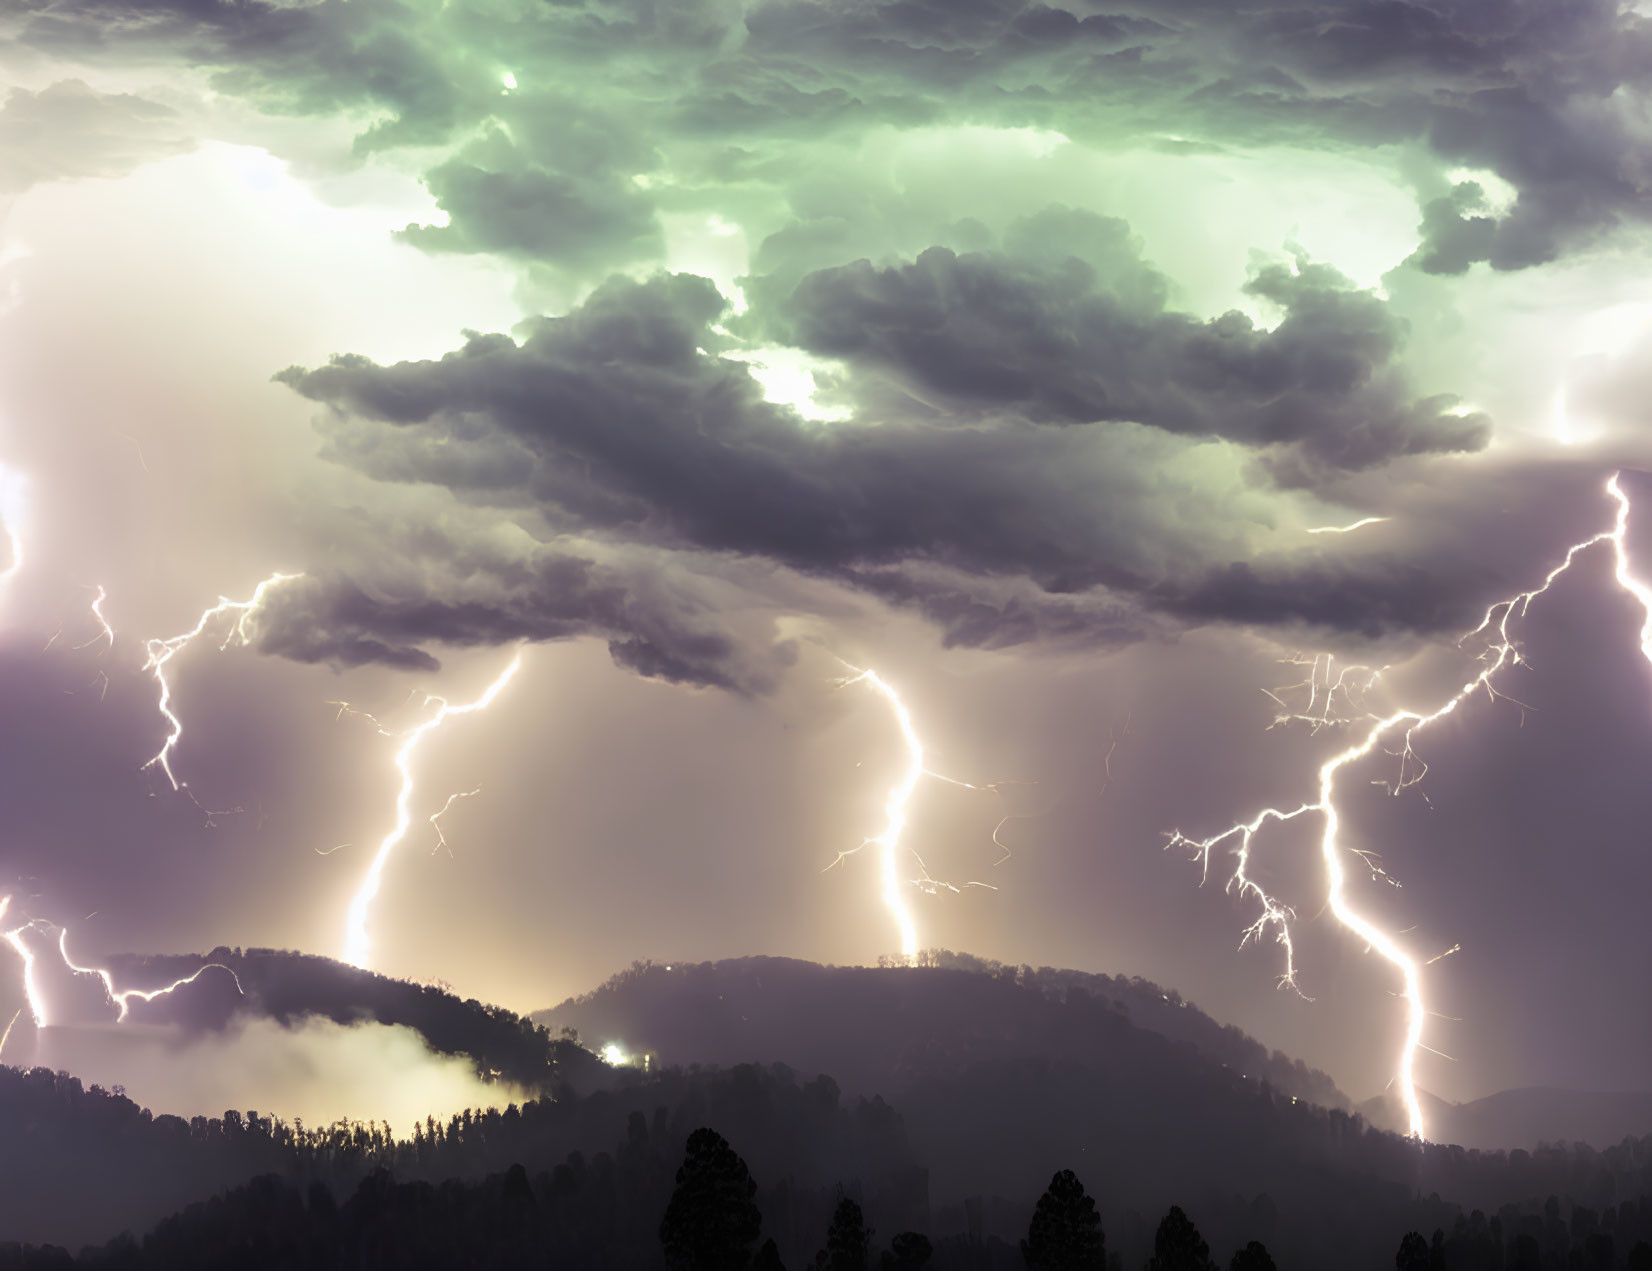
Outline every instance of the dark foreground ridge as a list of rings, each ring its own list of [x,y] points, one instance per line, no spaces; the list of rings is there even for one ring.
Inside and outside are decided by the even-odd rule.
[[[1220,1062],[1194,1041],[1156,1033],[1075,976],[987,967],[825,968],[766,959],[733,964],[763,998],[759,1019],[786,1020],[793,991],[812,1017],[802,1038],[845,1062],[849,1078],[778,1064],[606,1066],[573,1042],[502,1011],[307,958],[247,957],[263,981],[236,1010],[279,1001],[292,1021],[303,1017],[298,981],[319,985],[333,1018],[376,1018],[420,1004],[416,1019],[470,1020],[494,1070],[506,1034],[560,1057],[528,1102],[409,1128],[352,1124],[316,1129],[249,1112],[186,1122],[48,1070],[0,1072],[0,1239],[100,1245],[79,1255],[80,1265],[122,1267],[832,1267],[1034,1268],[1096,1265],[1087,1213],[1120,1267],[1199,1271],[1248,1250],[1243,1267],[1388,1269],[1405,1234],[1419,1232],[1422,1270],[1620,1268],[1649,1233],[1652,1135],[1598,1152],[1582,1145],[1503,1153],[1416,1145]],[[706,981],[646,966],[586,1000],[591,1004],[677,977],[699,1008],[721,971],[697,968]],[[703,1130],[728,1148],[701,1137],[698,1156],[723,1162],[679,1204],[676,1244],[665,1223]],[[0,1247],[0,1266],[67,1264],[68,1253]],[[705,1232],[737,1243],[711,1260],[682,1252]],[[1202,1017],[1160,992],[1161,1009],[1203,1035]],[[470,1053],[461,1032],[445,1038],[455,1053]],[[302,973],[283,988],[282,965]],[[888,1096],[866,1085],[890,1077]],[[816,986],[784,988],[788,975]]]

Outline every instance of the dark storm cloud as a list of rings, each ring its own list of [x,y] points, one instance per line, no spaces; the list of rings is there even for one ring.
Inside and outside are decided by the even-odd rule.
[[[1304,395],[1297,412],[1345,435],[1321,442],[1303,428],[1283,434],[1368,463],[1389,452],[1477,441],[1483,424],[1430,412],[1426,428],[1363,427],[1374,367],[1384,367],[1396,336],[1379,303],[1314,270],[1262,275],[1257,285],[1306,311],[1271,335],[1234,323],[1241,348],[1233,363],[1261,383],[1247,400],[1234,381],[1177,389],[1206,334],[1200,324],[1162,310],[1163,281],[1137,260],[1106,254],[1095,268],[1067,259],[1065,301],[1056,274],[998,255],[975,263],[1008,297],[979,286],[961,307],[986,326],[978,341],[935,365],[963,367],[978,346],[987,371],[961,369],[945,385],[962,405],[944,418],[895,414],[870,422],[815,425],[764,399],[744,363],[716,355],[726,303],[709,281],[686,274],[611,280],[567,316],[537,321],[520,345],[506,336],[473,334],[463,348],[438,360],[384,366],[347,354],[316,370],[289,369],[277,378],[331,410],[321,421],[331,456],[378,480],[433,485],[527,525],[680,552],[679,564],[726,554],[759,558],[857,587],[925,614],[955,644],[998,646],[1037,639],[1113,646],[1169,629],[1163,613],[1181,620],[1310,623],[1357,630],[1439,624],[1415,578],[1380,568],[1367,598],[1354,578],[1321,597],[1316,573],[1248,577],[1227,567],[1246,519],[1265,516],[1237,472],[1213,496],[1185,466],[1190,442],[1141,423],[1045,426],[1010,409],[1082,402],[1115,369],[1144,401],[1205,412],[1203,431],[1267,442],[1253,420],[1265,399]],[[896,285],[896,300],[857,297],[852,315],[876,314],[878,357],[899,357],[937,329]],[[460,642],[535,637],[536,625],[490,609],[451,630],[441,607],[419,616],[419,638]],[[1103,244],[1128,241],[1123,227],[1065,213],[1056,218]],[[1009,339],[1015,313],[1031,332],[1001,372],[987,355]],[[344,627],[365,641],[383,640],[387,613],[374,608]],[[525,593],[579,595],[580,586],[548,578]],[[1007,380],[1033,352],[1043,359],[1033,375]],[[1129,371],[1108,345],[1123,343],[1141,371]],[[1092,310],[1113,328],[1069,324]],[[1131,321],[1131,305],[1147,308],[1150,320]],[[1062,419],[1088,418],[1076,405]]]
[[[28,0],[22,38],[75,56],[134,49],[212,67],[216,86],[268,110],[362,119],[358,152],[402,145],[438,146],[423,179],[449,223],[407,226],[402,236],[428,251],[491,252],[591,280],[662,254],[661,212],[717,210],[723,197],[765,208],[776,229],[755,253],[750,314],[734,319],[710,283],[683,275],[604,284],[570,314],[534,324],[523,342],[479,334],[442,360],[381,366],[352,355],[280,379],[333,411],[324,423],[332,457],[378,480],[435,486],[540,534],[576,533],[701,560],[743,556],[838,580],[918,609],[961,644],[1080,638],[1108,644],[1177,621],[1305,622],[1360,631],[1438,626],[1433,589],[1393,566],[1242,562],[1280,483],[1314,487],[1406,456],[1472,450],[1487,440],[1487,420],[1411,392],[1398,367],[1406,331],[1386,306],[1322,263],[1257,268],[1246,291],[1281,317],[1270,330],[1237,311],[1206,321],[1170,307],[1168,280],[1144,261],[1123,222],[1055,208],[995,235],[967,216],[919,241],[943,244],[906,259],[862,260],[863,221],[881,221],[879,197],[815,170],[813,149],[881,127],[973,124],[1050,127],[1107,146],[1178,141],[1342,148],[1424,144],[1445,164],[1491,167],[1517,188],[1514,205],[1494,214],[1468,183],[1426,201],[1419,266],[1437,272],[1531,264],[1639,210],[1643,143],[1610,89],[1646,80],[1646,26],[1595,0],[1570,7],[1563,22],[1542,6],[1165,2],[1068,10],[1016,0],[896,0],[890,3],[573,3],[505,10],[463,3]],[[574,570],[479,599],[447,581],[387,602],[375,586],[335,584],[277,644],[293,657],[421,665],[425,646],[604,632],[627,663],[698,683],[754,683],[709,621],[661,625],[626,583],[592,582]],[[820,427],[764,400],[746,366],[717,352],[754,335],[846,361],[840,394],[860,408],[854,424]],[[1227,483],[1179,470],[1203,438],[1231,446]]]
[[[1652,26],[1612,0],[1422,3],[1385,0],[1216,4],[1193,0],[1060,7],[1020,0],[891,0],[885,3],[574,3],[518,8],[333,0],[307,5],[216,0],[26,0],[21,38],[36,46],[80,56],[120,49],[163,50],[218,69],[217,84],[266,108],[317,115],[365,109],[384,115],[361,134],[361,149],[451,141],[493,118],[555,137],[561,111],[550,101],[500,90],[500,68],[511,68],[528,90],[545,83],[645,130],[687,171],[711,178],[736,156],[783,184],[807,173],[792,146],[879,125],[976,124],[1049,127],[1100,145],[1216,142],[1368,151],[1371,146],[1426,146],[1441,164],[1492,169],[1519,192],[1513,205],[1482,228],[1468,211],[1431,202],[1425,226],[1427,268],[1456,269],[1481,260],[1503,270],[1538,264],[1652,208],[1652,141],[1635,100],[1652,82]],[[530,142],[521,169],[488,168],[511,201],[556,211],[587,176],[576,161]],[[487,200],[467,198],[461,187],[482,177],[451,168],[437,181],[456,225],[437,245],[486,247],[501,238]],[[508,250],[559,250],[519,231],[504,236]],[[572,220],[607,205],[576,200]]]
[[[584,184],[566,175],[534,167],[495,171],[456,159],[431,170],[424,181],[450,222],[447,226],[409,225],[400,237],[426,250],[495,253],[510,256],[536,257],[581,266],[596,263],[621,263],[633,257],[651,258],[659,252],[660,240],[651,205],[634,190],[614,182]]]
[[[1498,224],[1496,218],[1483,214],[1484,196],[1478,183],[1466,182],[1456,186],[1449,195],[1424,204],[1421,227],[1422,243],[1412,259],[1426,273],[1451,275],[1465,273],[1473,263],[1489,260],[1497,236]]]
[[[1232,562],[1216,567],[1194,581],[1155,588],[1153,602],[1164,611],[1195,624],[1214,621],[1269,627],[1299,626],[1342,631],[1372,639],[1412,632],[1435,632],[1472,627],[1483,607],[1478,599],[1494,591],[1493,571],[1458,561],[1387,559],[1355,561],[1323,559],[1310,561]]]
[[[1024,573],[1052,586],[1141,582],[1153,568],[1136,531],[1155,522],[1155,495],[1139,488],[1139,466],[1174,452],[1147,430],[1103,437],[1011,420],[974,428],[894,420],[875,426],[812,426],[763,399],[745,364],[704,352],[726,303],[707,279],[661,274],[643,284],[615,278],[567,316],[540,321],[521,346],[505,336],[473,336],[463,349],[438,360],[382,366],[348,355],[316,370],[282,372],[281,381],[339,412],[325,424],[336,456],[377,478],[434,483],[472,501],[539,513],[555,528],[601,531],[660,546],[756,554],[811,572],[921,558],[983,573]],[[1197,529],[1167,530],[1172,552],[1193,550]]]
[[[18,194],[35,184],[57,180],[124,176],[145,162],[189,150],[194,142],[182,133],[174,110],[135,95],[98,93],[80,80],[63,80],[37,92],[13,88],[0,106],[0,196]]]
[[[1412,400],[1393,364],[1404,331],[1382,303],[1324,265],[1262,268],[1244,290],[1282,309],[1284,318],[1273,330],[1260,330],[1241,312],[1203,321],[1167,309],[1168,281],[1144,262],[1125,222],[1064,209],[1053,209],[1013,226],[1005,253],[968,253],[932,247],[913,262],[878,268],[864,260],[811,274],[788,296],[775,299],[771,327],[782,340],[821,354],[888,369],[964,416],[1010,410],[1038,422],[1085,423],[1126,419],[1174,432],[1265,445],[1297,442],[1313,459],[1354,468],[1408,453],[1478,449],[1489,435],[1485,417],[1448,414],[1451,399]]]
[[[791,650],[738,641],[679,585],[642,569],[622,569],[547,548],[521,558],[465,547],[428,530],[399,544],[402,552],[418,563],[416,572],[366,583],[342,573],[296,579],[272,591],[258,614],[254,640],[259,650],[300,661],[345,666],[380,663],[405,669],[431,671],[440,665],[424,646],[477,647],[519,641],[546,642],[588,635],[604,639],[615,662],[644,676],[747,693],[766,691]]]
[[[599,272],[635,260],[656,258],[663,245],[653,203],[632,179],[633,174],[659,162],[647,141],[617,118],[572,97],[542,93],[519,93],[511,104],[509,129],[495,125],[424,175],[424,183],[450,222],[446,225],[410,225],[400,236],[425,250],[491,253]]]
[[[1173,626],[1129,598],[1100,589],[1073,595],[1051,594],[1021,580],[984,579],[946,570],[914,566],[846,570],[845,577],[856,586],[893,604],[915,610],[939,631],[944,646],[992,649],[1035,643],[1043,646],[1111,649],[1173,633]]]

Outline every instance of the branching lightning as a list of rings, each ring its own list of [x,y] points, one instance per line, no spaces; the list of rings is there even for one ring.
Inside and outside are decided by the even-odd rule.
[[[44,1002],[35,979],[35,956],[21,936],[32,924],[26,924],[22,926],[6,930],[0,935],[11,947],[23,962],[22,985],[31,1015],[37,1027],[45,1026],[46,1020]],[[10,907],[11,896],[0,897],[0,921],[3,921]]]
[[[1241,947],[1272,932],[1285,957],[1281,985],[1298,988],[1292,924],[1296,913],[1262,887],[1250,873],[1251,851],[1256,836],[1267,824],[1316,815],[1321,823],[1320,852],[1327,872],[1326,903],[1339,922],[1392,964],[1401,977],[1407,1008],[1407,1025],[1396,1076],[1412,1136],[1421,1139],[1426,1131],[1414,1081],[1414,1067],[1428,1013],[1422,993],[1421,968],[1456,950],[1421,962],[1352,905],[1347,895],[1345,861],[1349,851],[1361,858],[1374,877],[1388,878],[1372,854],[1345,847],[1340,840],[1341,814],[1336,803],[1337,778],[1347,767],[1365,759],[1391,738],[1397,769],[1391,778],[1375,781],[1396,795],[1421,781],[1428,769],[1413,747],[1417,735],[1482,689],[1491,701],[1506,696],[1495,682],[1501,671],[1524,661],[1510,627],[1587,549],[1609,541],[1613,546],[1616,580],[1644,609],[1641,651],[1652,662],[1652,589],[1631,574],[1626,541],[1630,504],[1615,473],[1604,487],[1618,507],[1612,528],[1573,545],[1536,588],[1493,602],[1479,625],[1458,643],[1482,640],[1478,672],[1430,712],[1401,709],[1381,716],[1363,709],[1362,699],[1386,668],[1348,667],[1333,678],[1330,657],[1290,660],[1309,669],[1308,679],[1270,695],[1282,710],[1273,723],[1305,722],[1314,730],[1333,724],[1364,727],[1359,739],[1320,765],[1316,798],[1287,811],[1273,806],[1208,838],[1196,839],[1176,831],[1168,835],[1167,847],[1189,847],[1207,878],[1213,852],[1229,844],[1234,863],[1226,889],[1254,902],[1261,912],[1242,934]],[[1282,696],[1292,689],[1308,691],[1308,707],[1293,711]]]
[[[219,963],[207,963],[192,973],[158,989],[118,989],[110,972],[106,969],[79,965],[70,956],[67,948],[68,928],[58,926],[57,949],[64,965],[74,975],[95,975],[101,980],[107,999],[118,1009],[116,1023],[127,1020],[133,1000],[149,1002],[193,983],[210,970],[222,970],[231,977],[238,993],[245,994],[239,979],[232,969]],[[23,962],[22,984],[30,1013],[37,1028],[49,1026],[51,1022],[45,998],[36,977],[38,958],[24,938],[26,932],[47,930],[52,924],[37,918],[0,933]],[[11,896],[0,897],[0,922],[10,908]],[[17,1019],[15,1015],[0,1038],[1,1053]]]
[[[181,977],[167,985],[153,990],[117,990],[111,973],[107,969],[80,966],[70,958],[67,948],[68,930],[60,927],[58,946],[64,964],[74,973],[96,975],[102,982],[109,1000],[118,1007],[117,1023],[126,1021],[133,1000],[149,1002],[193,983],[209,970],[222,970],[231,977],[239,994],[245,995],[238,977],[232,968],[219,963],[207,963],[188,976]]]
[[[171,686],[166,669],[172,659],[205,631],[214,620],[226,614],[234,613],[238,615],[219,647],[226,650],[232,644],[245,645],[249,640],[248,624],[262,605],[270,589],[303,575],[276,573],[259,583],[249,601],[234,601],[222,596],[217,605],[205,610],[192,630],[168,639],[150,639],[146,644],[147,660],[143,669],[152,673],[159,687],[158,709],[170,726],[169,734],[158,752],[144,764],[144,769],[160,766],[175,791],[183,788],[171,765],[171,755],[183,734],[183,723],[172,707]]]
[[[106,589],[100,585],[96,587],[97,594],[89,607],[100,628],[97,634],[90,639],[75,646],[76,650],[87,648],[100,641],[106,641],[106,651],[113,648],[115,636],[114,630],[103,611],[102,607],[107,598]]]
[[[432,849],[432,854],[438,851],[446,850],[451,857],[453,853],[440,824],[441,818],[459,801],[481,795],[481,786],[467,791],[460,791],[452,793],[440,809],[430,815],[428,821],[434,832],[436,841]]]
[[[831,869],[871,845],[878,848],[882,898],[896,925],[900,937],[902,956],[910,961],[919,951],[916,925],[905,900],[899,866],[901,838],[906,826],[908,805],[920,780],[926,776],[964,789],[997,792],[1000,784],[977,785],[946,776],[925,767],[924,747],[911,714],[898,692],[875,672],[846,665],[853,675],[839,684],[841,688],[864,682],[882,694],[893,712],[907,749],[907,764],[885,800],[885,824],[881,832],[853,848],[841,851],[825,869]],[[959,886],[932,876],[920,854],[907,847],[920,872],[905,882],[933,895],[944,889],[956,893],[971,887],[997,890],[992,884],[971,880]],[[993,830],[993,842],[1005,853],[999,863],[1011,853],[998,835],[1004,824],[1017,818],[1006,815]]]
[[[489,706],[517,674],[522,664],[522,653],[519,649],[508,665],[480,696],[468,703],[454,706],[441,696],[426,695],[424,705],[438,707],[429,718],[403,735],[403,743],[396,755],[395,765],[402,779],[396,802],[396,823],[381,842],[349,906],[346,923],[344,960],[358,967],[366,967],[370,948],[367,925],[372,904],[380,889],[384,870],[391,855],[406,836],[412,824],[412,803],[415,790],[412,761],[422,741],[448,718],[480,711]],[[455,795],[430,820],[440,837],[441,831],[436,822],[459,795]],[[354,709],[341,702],[340,713]],[[379,726],[384,735],[395,736]]]

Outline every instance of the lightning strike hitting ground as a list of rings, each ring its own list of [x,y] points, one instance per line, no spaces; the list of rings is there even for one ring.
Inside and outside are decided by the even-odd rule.
[[[890,705],[906,745],[908,763],[885,801],[886,823],[881,833],[841,853],[825,868],[830,869],[869,846],[878,846],[882,898],[895,922],[900,936],[902,957],[910,960],[920,951],[915,923],[904,899],[898,865],[899,842],[906,826],[908,805],[919,781],[926,776],[969,790],[996,790],[996,786],[978,786],[936,773],[924,767],[924,749],[910,712],[899,693],[875,672],[846,665],[854,674],[839,684],[841,688],[864,682],[876,689]],[[921,856],[908,847],[921,872],[907,882],[933,895],[943,889],[956,893],[970,887],[997,890],[992,885],[975,881],[966,882],[962,887],[932,877]],[[997,836],[999,828],[1014,817],[1005,817],[993,831],[993,841],[1008,855],[1009,851]]]
[[[183,788],[171,765],[171,755],[183,733],[183,724],[171,706],[171,685],[166,672],[169,662],[203,632],[217,618],[229,613],[239,614],[219,647],[226,650],[232,643],[242,645],[249,642],[248,623],[260,607],[271,588],[303,576],[299,574],[275,573],[260,583],[249,600],[240,603],[221,596],[217,605],[204,611],[194,628],[180,635],[167,639],[154,638],[146,642],[147,660],[143,669],[152,673],[159,687],[158,709],[170,726],[169,734],[159,751],[145,763],[144,768],[160,766],[175,791]]]
[[[456,707],[440,696],[426,695],[425,706],[436,705],[438,709],[430,718],[406,733],[394,761],[402,781],[396,802],[396,823],[380,844],[348,909],[343,959],[356,967],[366,968],[370,946],[367,923],[373,901],[380,890],[384,868],[395,849],[406,836],[412,824],[411,807],[415,786],[411,762],[422,740],[450,717],[480,711],[489,706],[517,674],[522,664],[522,653],[519,649],[509,664],[479,697]]]
[[[44,1026],[46,1022],[44,1002],[34,978],[35,957],[22,938],[22,933],[33,924],[27,923],[22,926],[4,931],[0,935],[13,949],[23,962],[22,985],[31,1015],[37,1027]],[[11,903],[11,896],[0,897],[0,921],[3,921]]]
[[[0,1032],[0,1057],[4,1054],[5,1047],[18,1020],[26,1008],[20,1007],[11,1018],[2,1034]]]
[[[1453,713],[1463,702],[1483,688],[1490,700],[1508,696],[1495,685],[1500,672],[1523,661],[1510,625],[1569,568],[1580,553],[1605,541],[1613,545],[1616,581],[1644,608],[1640,650],[1652,663],[1652,588],[1631,575],[1626,541],[1630,504],[1615,473],[1604,486],[1618,507],[1613,527],[1573,545],[1537,587],[1491,604],[1480,624],[1458,642],[1485,641],[1477,657],[1481,669],[1432,711],[1398,710],[1382,715],[1364,711],[1357,703],[1381,675],[1381,669],[1350,667],[1332,680],[1330,658],[1292,659],[1295,664],[1311,666],[1308,679],[1289,688],[1309,690],[1306,710],[1294,712],[1278,694],[1270,694],[1283,710],[1273,723],[1307,722],[1314,730],[1332,724],[1365,726],[1364,736],[1320,765],[1316,799],[1289,810],[1271,807],[1208,838],[1196,839],[1176,831],[1168,835],[1167,847],[1188,847],[1208,878],[1211,856],[1219,846],[1231,843],[1234,866],[1226,888],[1257,903],[1261,913],[1242,935],[1240,947],[1273,931],[1285,954],[1281,985],[1297,988],[1297,971],[1291,927],[1295,912],[1266,891],[1249,873],[1253,839],[1268,824],[1316,814],[1321,822],[1320,852],[1327,874],[1326,903],[1339,922],[1392,964],[1401,977],[1407,1008],[1407,1025],[1395,1079],[1405,1106],[1410,1134],[1421,1140],[1426,1131],[1414,1081],[1414,1066],[1428,1012],[1423,998],[1420,968],[1440,958],[1421,962],[1354,908],[1347,895],[1345,864],[1349,851],[1361,858],[1376,879],[1388,877],[1370,854],[1346,847],[1340,842],[1341,815],[1335,801],[1337,779],[1344,769],[1370,756],[1386,739],[1393,738],[1398,766],[1393,778],[1375,781],[1396,795],[1423,779],[1428,769],[1412,745],[1418,732]],[[1358,713],[1348,716],[1338,714],[1337,693]]]

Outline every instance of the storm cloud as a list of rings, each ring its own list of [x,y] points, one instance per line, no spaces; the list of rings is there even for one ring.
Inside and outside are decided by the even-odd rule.
[[[1144,261],[1124,222],[1059,207],[1010,227],[1008,251],[965,253],[932,247],[913,262],[879,268],[864,260],[811,274],[774,306],[776,334],[814,352],[884,368],[967,418],[1008,411],[1037,423],[1135,422],[1182,434],[1224,438],[1249,445],[1299,444],[1314,461],[1355,468],[1409,453],[1471,450],[1485,444],[1490,424],[1483,416],[1450,413],[1451,400],[1411,400],[1394,366],[1404,327],[1375,296],[1358,290],[1334,269],[1299,259],[1295,266],[1270,265],[1255,273],[1245,290],[1284,314],[1273,330],[1263,330],[1237,310],[1205,322],[1167,309],[1168,280]]]
[[[536,321],[523,339],[477,334],[442,359],[385,366],[348,354],[321,368],[282,371],[280,381],[329,408],[321,420],[330,456],[377,480],[434,486],[541,534],[581,534],[671,553],[687,574],[725,554],[754,558],[865,590],[924,612],[956,643],[1000,645],[1049,637],[1115,645],[1165,627],[1155,610],[1189,621],[1264,620],[1279,581],[1265,582],[1234,556],[1236,527],[1261,531],[1271,482],[1243,456],[1295,445],[1313,463],[1378,463],[1395,455],[1478,446],[1486,421],[1406,399],[1391,362],[1401,331],[1379,301],[1316,265],[1263,270],[1253,284],[1287,313],[1271,332],[1235,313],[1205,324],[1164,308],[1165,281],[1135,255],[1125,226],[1063,212],[1056,219],[1102,245],[1097,264],[1031,250],[960,257],[939,249],[881,272],[866,264],[810,275],[769,319],[761,298],[748,317],[869,374],[896,374],[945,406],[823,426],[765,399],[745,362],[719,355],[728,303],[706,279],[680,274],[608,282],[568,315]],[[520,602],[505,607],[424,600],[403,609],[342,592],[309,618],[330,633],[318,646],[396,657],[408,637],[465,644],[634,627],[638,610],[566,560],[516,579]],[[1439,622],[1417,585],[1416,571],[1365,570],[1388,583],[1367,600],[1352,582],[1315,602],[1277,606],[1277,620],[1365,630]],[[704,684],[733,678],[706,668],[732,655],[706,632],[686,642],[644,634],[631,664]],[[266,648],[305,656],[304,636],[266,642]],[[1036,220],[1011,242],[1048,242]],[[1324,592],[1312,573],[1290,584],[1304,594]]]
[[[659,155],[626,157],[633,172],[666,171],[680,201],[700,182],[739,163],[747,178],[790,192],[809,179],[787,147],[873,129],[947,123],[1051,129],[1086,144],[1267,145],[1347,152],[1406,147],[1432,155],[1432,171],[1419,185],[1427,235],[1457,240],[1430,268],[1486,261],[1499,270],[1536,266],[1648,215],[1652,143],[1637,100],[1652,82],[1652,26],[1614,1],[1426,4],[1392,0],[1211,5],[1198,0],[1057,7],[1030,0],[815,2],[580,3],[520,9],[371,0],[309,4],[215,0],[26,0],[16,38],[43,51],[82,57],[169,52],[215,70],[215,85],[266,110],[313,115],[356,109],[377,116],[358,136],[357,152],[456,143],[493,119],[529,138],[510,169],[447,157],[426,178],[453,219],[452,233],[430,236],[431,247],[498,246],[580,262],[604,216],[617,213],[616,240],[644,243],[652,198],[624,186],[625,172],[600,178],[543,123],[570,115],[616,135],[641,124]],[[1474,217],[1439,205],[1455,168],[1490,170],[1517,192],[1467,256],[1452,223]],[[510,207],[541,210],[571,227],[560,235],[509,227]]]
[[[303,662],[326,663],[340,668],[377,663],[408,670],[433,671],[440,665],[429,645],[458,649],[593,636],[605,641],[615,662],[641,675],[689,685],[749,693],[767,691],[791,655],[787,645],[737,639],[689,584],[644,565],[617,567],[547,547],[510,556],[436,532],[424,532],[402,542],[404,569],[392,572],[378,566],[367,579],[342,570],[296,579],[272,591],[250,632],[259,650]],[[386,532],[375,545],[381,553],[392,535]]]

